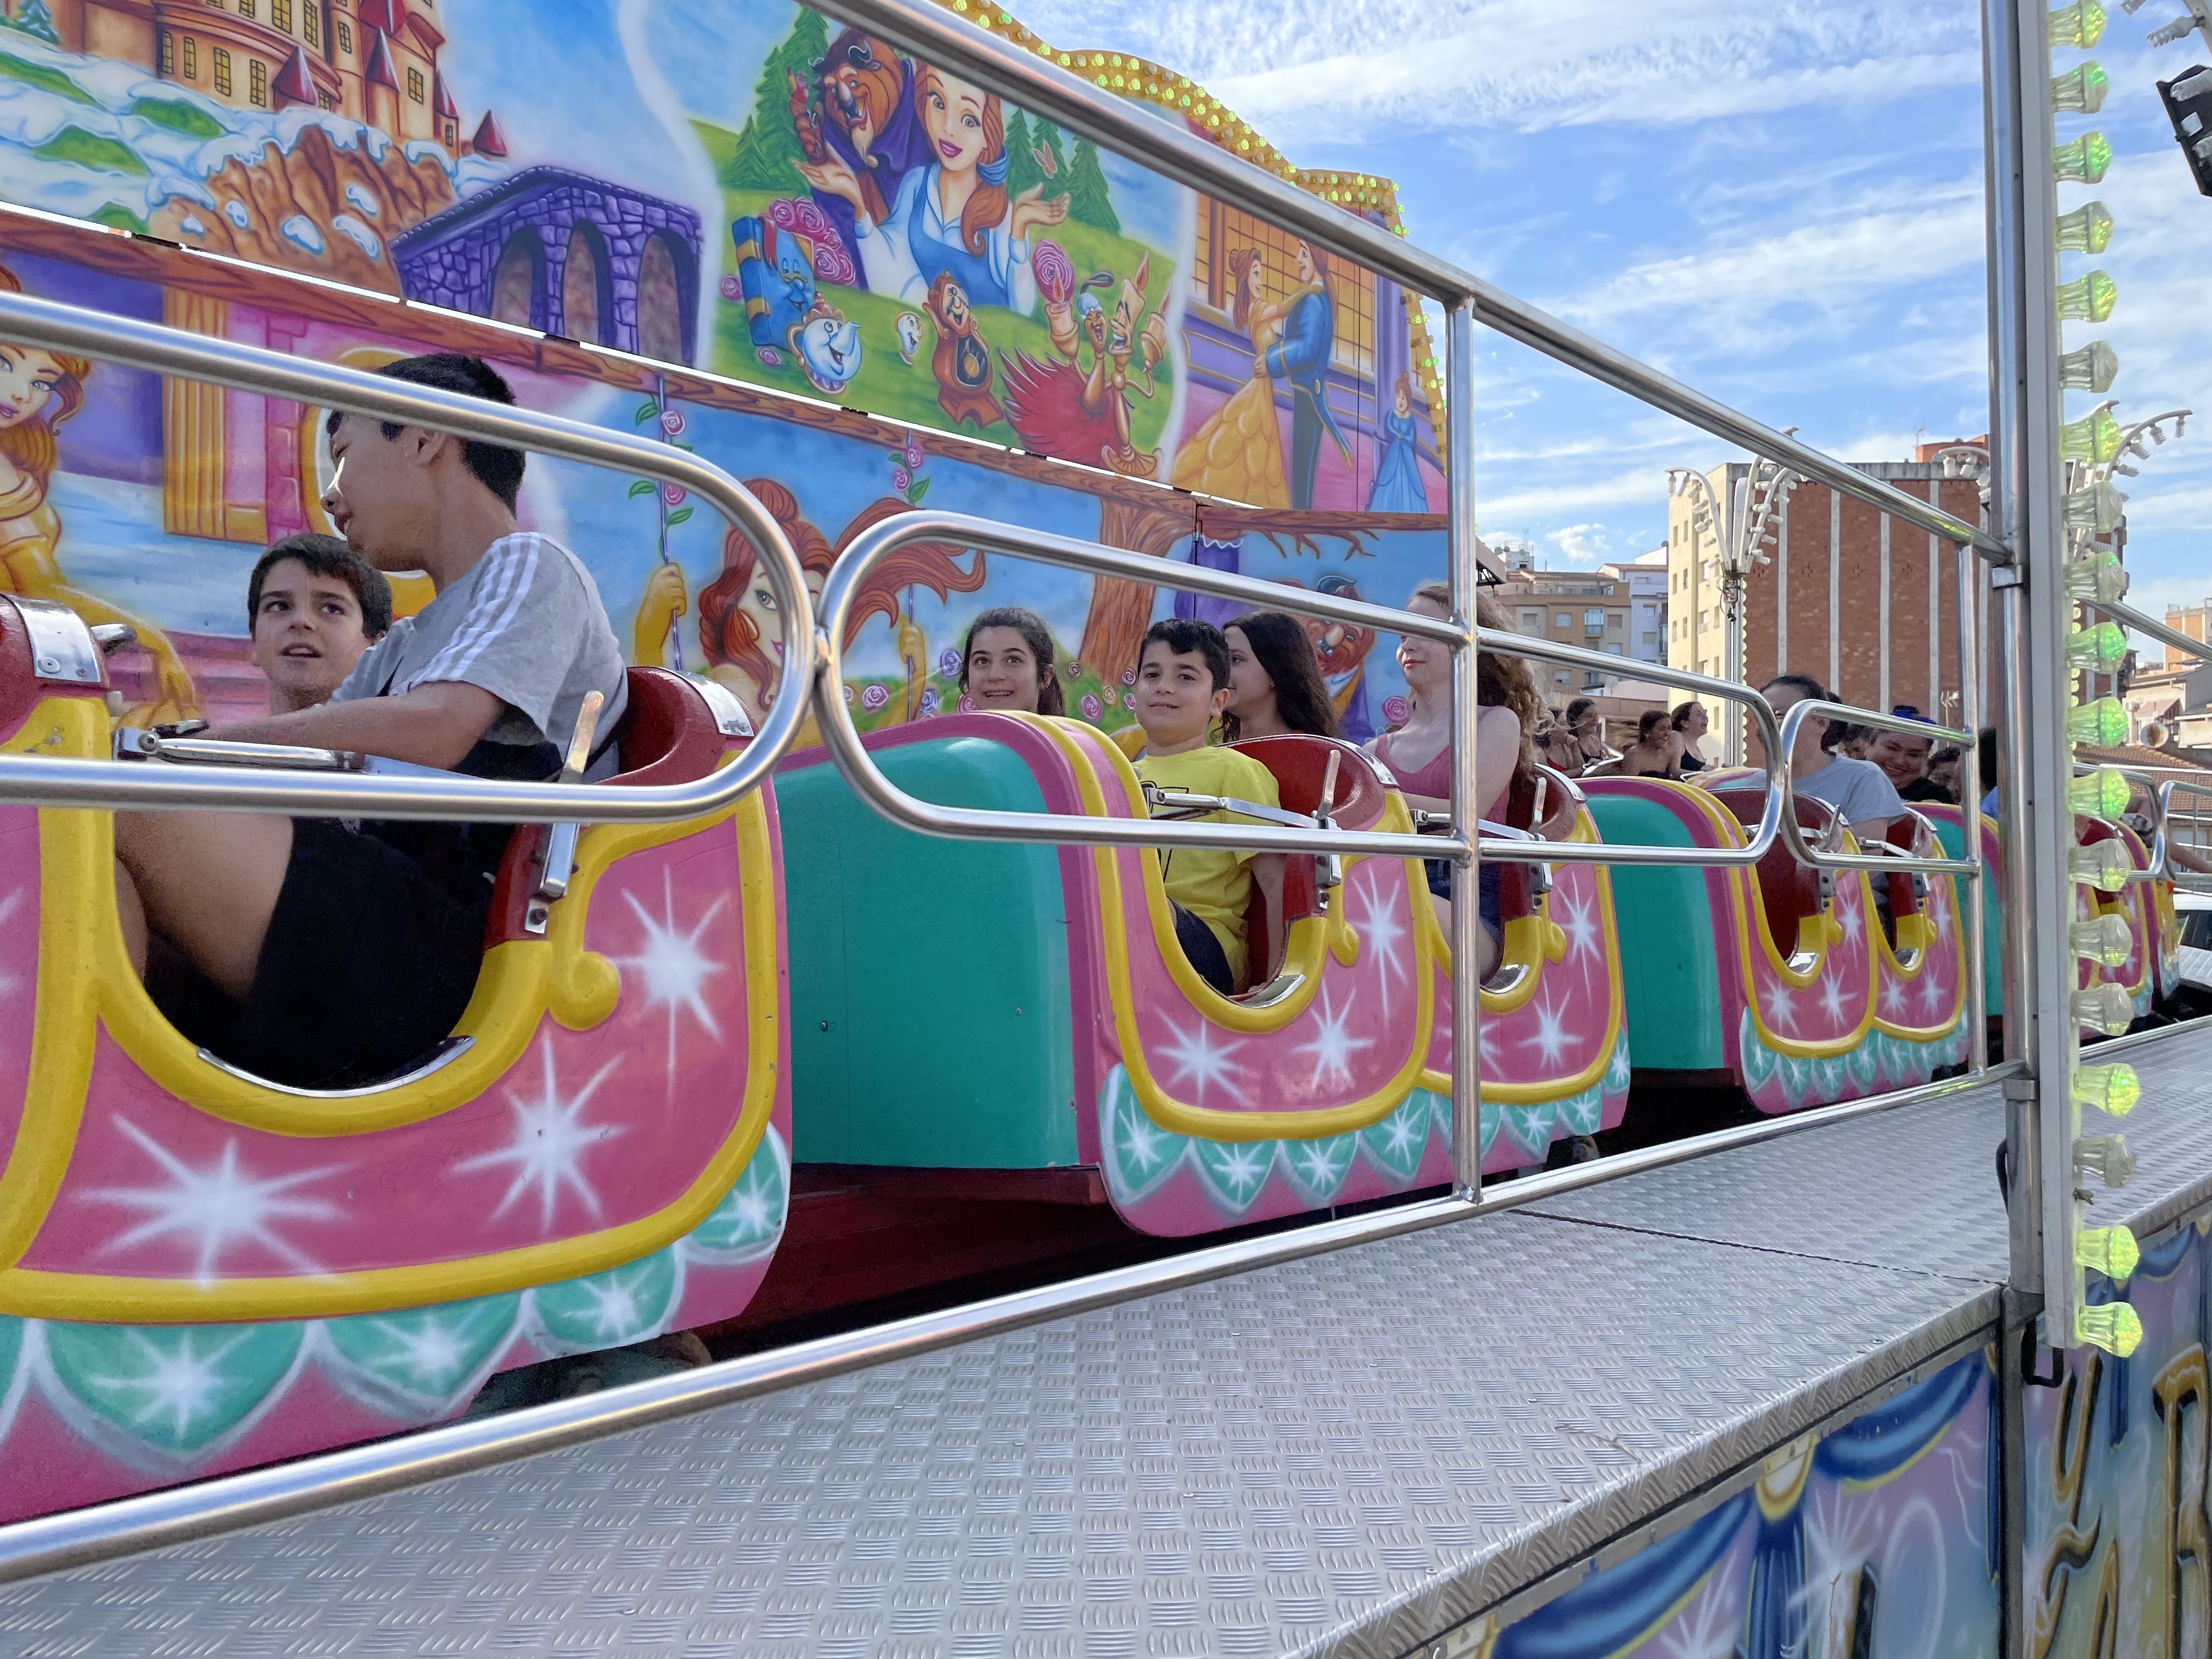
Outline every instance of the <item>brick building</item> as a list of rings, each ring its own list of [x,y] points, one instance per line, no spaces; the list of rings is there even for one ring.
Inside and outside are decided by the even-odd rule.
[[[1744,592],[1744,673],[1753,685],[1787,671],[1812,674],[1843,702],[1881,710],[1908,703],[1947,721],[1957,714],[1960,678],[1956,639],[1959,552],[1927,532],[1815,483],[1804,480],[1782,498]],[[1726,674],[1726,629],[1718,546],[1710,528],[1698,526],[1691,498],[1677,495],[1668,501],[1667,660],[1670,665],[1722,677]],[[1960,444],[1927,444],[1909,461],[1855,463],[1857,470],[1972,523],[1980,520],[1979,486],[1972,477],[1954,477],[1936,455]],[[1705,475],[1717,500],[1734,501],[1748,467],[1732,462]],[[1987,662],[1986,598],[1979,621]]]
[[[1630,583],[1602,572],[1524,570],[1511,570],[1492,594],[1507,612],[1516,630],[1524,635],[1624,658],[1631,654],[1634,599]],[[1554,665],[1534,664],[1540,687],[1553,703],[1600,684],[1603,678],[1591,672]]]

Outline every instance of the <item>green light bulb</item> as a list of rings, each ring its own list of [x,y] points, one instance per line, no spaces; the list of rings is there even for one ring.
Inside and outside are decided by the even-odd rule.
[[[2075,672],[2110,674],[2117,671],[2124,661],[2129,649],[2124,631],[2117,623],[2107,622],[2070,633],[2066,642],[2066,655],[2069,665]]]
[[[2106,272],[2097,269],[2074,281],[2059,286],[2057,291],[2057,313],[2062,319],[2103,323],[2112,313],[2117,297],[2116,285]]]
[[[2124,1186],[2132,1177],[2137,1164],[2124,1135],[2117,1134],[2081,1137],[2075,1144],[2073,1160],[2077,1176],[2082,1179],[2095,1179],[2106,1188],[2116,1189]]]
[[[2075,3],[2057,9],[2049,13],[2049,39],[2052,49],[2069,48],[2086,51],[2093,48],[2100,39],[2106,25],[2106,13],[2096,0],[2079,0]]]
[[[2132,951],[2132,934],[2125,918],[2117,914],[2108,913],[2100,916],[2075,922],[2069,929],[2069,944],[2075,955],[2114,969],[2125,964]]]
[[[2124,1035],[2133,1022],[2134,1013],[2132,1001],[2124,987],[2107,981],[2071,994],[2071,1011],[2077,1024],[2108,1036]]]
[[[2059,361],[2059,381],[2063,388],[2100,394],[2109,390],[2118,373],[2117,354],[2105,341],[2098,340],[2062,356]]]
[[[2094,1108],[2113,1116],[2124,1116],[2132,1110],[2140,1097],[2140,1082],[2130,1065],[2121,1063],[2075,1067],[2071,1076],[2070,1091],[2074,1103]]]
[[[2118,892],[2125,886],[2134,867],[2131,860],[2117,837],[2090,845],[2071,848],[2068,854],[2069,873],[2074,882],[2108,892]]]
[[[2132,1234],[2124,1226],[2110,1226],[2078,1230],[2074,1237],[2074,1259],[2080,1266],[2101,1273],[2117,1285],[2124,1283],[2136,1269],[2140,1259],[2139,1247]]]
[[[2109,88],[2108,76],[2094,61],[2084,63],[2068,73],[2054,76],[2051,83],[2052,107],[2055,112],[2089,115],[2096,113],[2103,106]]]
[[[2099,254],[2106,249],[2115,225],[2101,201],[2092,201],[2076,210],[2058,216],[2055,222],[2057,247],[2059,251]]]
[[[2071,742],[2110,748],[2126,742],[2130,725],[2125,707],[2116,698],[2107,696],[2075,707],[2067,716],[2068,736]]]
[[[2064,495],[2061,513],[2067,529],[2105,535],[2118,528],[2124,517],[2124,505],[2128,497],[2108,482],[2101,482]]]
[[[2076,814],[2112,822],[2126,811],[2132,792],[2127,779],[2115,769],[2100,768],[2070,780],[2068,786],[2069,809]]]
[[[2133,1308],[2124,1302],[2077,1309],[2076,1340],[2124,1358],[2132,1354],[2140,1344],[2142,1333],[2139,1318]]]
[[[2122,435],[2121,428],[2107,406],[2100,406],[2081,420],[2060,426],[2059,449],[2063,459],[2098,465],[2108,463],[2118,454]]]
[[[2100,549],[2068,562],[2063,568],[2063,586],[2069,599],[2112,605],[2124,597],[2130,580],[2117,551],[2108,549]]]
[[[2093,131],[2075,140],[2056,147],[2051,156],[2054,173],[2057,180],[2095,184],[2102,180],[2113,156],[2109,144],[2100,132]]]

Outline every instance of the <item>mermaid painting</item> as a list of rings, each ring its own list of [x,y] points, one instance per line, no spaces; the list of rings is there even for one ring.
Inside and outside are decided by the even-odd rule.
[[[174,647],[159,628],[70,583],[56,558],[63,526],[49,495],[59,455],[56,428],[82,407],[91,360],[0,340],[0,590],[66,605],[89,624],[121,623],[135,630],[138,644],[153,658],[157,680],[156,695],[125,716],[129,724],[145,725],[194,716],[200,711],[196,687]],[[22,284],[4,265],[0,265],[0,290],[21,293]]]
[[[1231,249],[1226,260],[1232,281],[1232,320],[1250,339],[1254,363],[1249,379],[1205,421],[1177,453],[1170,477],[1173,485],[1256,507],[1282,508],[1290,506],[1273,382],[1264,368],[1267,349],[1280,338],[1283,307],[1262,301],[1263,255],[1257,246]]]
[[[732,527],[725,538],[722,571],[698,595],[699,638],[708,675],[735,693],[756,725],[772,704],[786,647],[783,619],[757,547],[750,538]],[[920,585],[943,599],[981,588],[986,577],[983,556],[975,552],[964,570],[956,560],[957,550],[943,544],[919,543],[897,550],[878,562],[856,597],[842,642],[849,648],[866,622],[881,614],[897,631],[906,621],[898,599],[902,591]],[[842,551],[866,529],[910,507],[904,501],[886,497],[871,503],[854,517],[835,545],[800,513],[798,501],[786,487],[771,478],[752,478],[744,484],[774,517],[797,553],[811,599],[818,599],[825,577]],[[688,608],[682,571],[674,562],[665,562],[649,577],[632,627],[634,661],[659,664],[671,623]],[[819,740],[809,723],[797,739],[802,746]],[[910,686],[907,707],[917,708],[921,689]]]

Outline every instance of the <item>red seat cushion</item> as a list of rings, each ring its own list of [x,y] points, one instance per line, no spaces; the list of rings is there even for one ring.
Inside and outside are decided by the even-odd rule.
[[[1779,838],[1753,870],[1771,935],[1778,949],[1787,954],[1796,951],[1801,922],[1822,912],[1820,872],[1796,860]],[[1726,806],[1747,830],[1755,828],[1763,814],[1765,802],[1764,792],[1723,791],[1710,797]],[[1833,810],[1823,803],[1801,795],[1796,801],[1797,823],[1816,837],[1827,832],[1834,818]]]
[[[1279,805],[1286,811],[1315,815],[1332,753],[1337,757],[1337,775],[1331,805],[1335,822],[1348,829],[1367,829],[1380,817],[1384,799],[1383,786],[1367,757],[1350,744],[1307,734],[1290,733],[1248,739],[1232,746],[1266,766],[1276,781]],[[1255,883],[1244,920],[1253,982],[1265,984],[1292,922],[1324,915],[1326,907],[1314,856],[1294,854],[1283,855],[1281,938],[1278,939],[1263,892]]]
[[[657,666],[628,669],[626,710],[614,734],[622,770],[600,787],[690,782],[714,771],[728,749],[747,741],[723,734],[705,697],[684,676]],[[532,823],[518,825],[501,861],[487,927],[487,945],[529,936],[525,923],[531,899],[540,882],[549,825]]]

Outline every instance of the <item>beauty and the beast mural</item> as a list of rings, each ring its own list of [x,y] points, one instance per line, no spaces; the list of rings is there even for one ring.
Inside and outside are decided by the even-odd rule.
[[[1434,377],[1423,321],[1395,286],[1109,155],[862,32],[779,0],[582,0],[552,15],[515,0],[0,0],[0,199],[445,310],[408,310],[18,215],[0,217],[0,285],[358,367],[421,349],[477,349],[512,370],[525,404],[691,447],[750,483],[782,523],[816,583],[854,534],[921,501],[1393,604],[1443,567],[1442,483],[1428,413]],[[244,653],[243,574],[268,538],[320,524],[317,422],[297,406],[0,344],[0,585],[135,626],[145,650],[125,665],[137,720],[246,710],[262,698]],[[585,556],[635,657],[714,674],[759,710],[783,641],[752,549],[693,504],[643,481],[538,465],[525,512]],[[1068,706],[1110,727],[1122,724],[1136,639],[1172,594],[925,544],[888,562],[856,617],[850,696],[865,726],[920,718],[957,703],[957,649],[967,619],[988,605],[1027,603],[1047,617],[1067,659]],[[1052,52],[1005,13],[973,17],[1279,171],[1282,158],[1189,82],[1132,58]],[[1382,730],[1403,696],[1389,640],[1316,628],[1347,736]],[[1302,182],[1380,223],[1395,212],[1382,180],[1313,173]],[[472,326],[454,312],[532,327],[555,340]],[[563,347],[616,346],[645,363]]]

